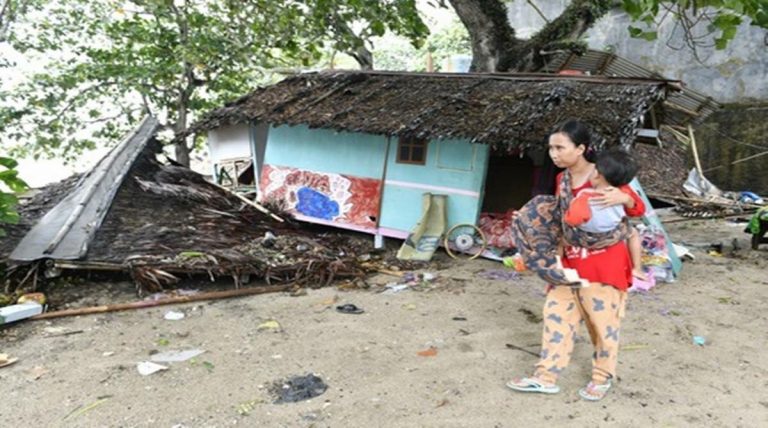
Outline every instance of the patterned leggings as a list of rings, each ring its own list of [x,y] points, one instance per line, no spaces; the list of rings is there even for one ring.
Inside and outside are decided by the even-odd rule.
[[[627,293],[610,286],[592,282],[588,288],[573,288],[560,286],[552,287],[547,295],[543,311],[543,321],[544,325],[540,360],[536,366],[535,377],[547,383],[555,384],[558,376],[567,366],[570,360],[577,331],[580,321],[585,322],[594,346],[592,380],[595,384],[602,384],[615,377],[619,345],[620,322],[624,315]]]

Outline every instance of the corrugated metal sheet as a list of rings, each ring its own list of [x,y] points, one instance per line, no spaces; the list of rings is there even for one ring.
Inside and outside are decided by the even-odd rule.
[[[135,160],[156,132],[159,124],[155,117],[147,116],[140,125],[117,146],[110,151],[90,172],[85,175],[70,193],[35,225],[20,242],[11,254],[10,259],[17,261],[31,261],[46,258],[75,260],[84,257],[87,252],[89,244],[104,218],[116,193]]]
[[[655,79],[666,79],[661,75],[614,54],[595,50],[590,50],[581,56],[571,53],[561,53],[554,56],[550,59],[541,71],[556,73],[565,70],[576,70],[595,75],[599,75],[619,77],[637,77]],[[683,87],[681,91],[670,93],[663,106],[657,110],[662,123],[670,125],[686,126],[690,124],[699,124],[710,115],[722,107],[721,105],[711,98],[701,93]]]

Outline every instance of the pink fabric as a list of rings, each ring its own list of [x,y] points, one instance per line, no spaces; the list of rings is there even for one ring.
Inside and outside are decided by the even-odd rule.
[[[489,246],[506,249],[515,247],[512,235],[511,221],[515,210],[510,210],[505,213],[481,213],[478,226],[485,236]]]

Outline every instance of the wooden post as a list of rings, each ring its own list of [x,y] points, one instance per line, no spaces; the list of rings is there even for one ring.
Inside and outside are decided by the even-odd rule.
[[[691,146],[696,168],[701,178],[704,178],[703,171],[697,149],[697,147],[692,126],[689,123],[688,128],[688,132]]]

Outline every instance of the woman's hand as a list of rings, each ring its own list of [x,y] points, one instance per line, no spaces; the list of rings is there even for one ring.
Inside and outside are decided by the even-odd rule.
[[[633,208],[635,203],[631,196],[614,187],[610,187],[599,191],[602,195],[591,198],[600,206],[606,207],[618,205],[623,205],[627,208]]]

